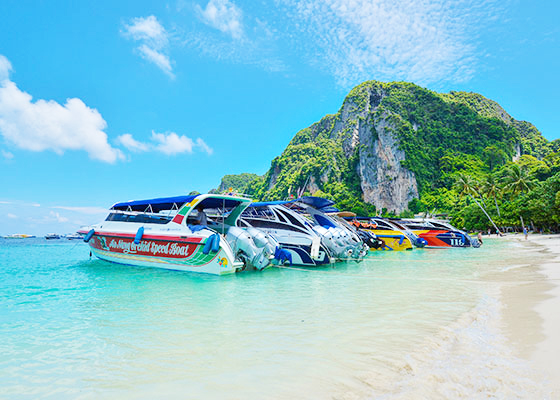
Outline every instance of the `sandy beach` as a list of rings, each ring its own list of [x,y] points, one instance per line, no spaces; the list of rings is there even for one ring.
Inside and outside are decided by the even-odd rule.
[[[547,376],[554,398],[560,398],[560,370],[557,363],[560,352],[560,312],[560,284],[560,235],[529,235],[527,241],[522,234],[504,236],[501,240],[509,240],[517,242],[522,246],[520,250],[519,265],[510,266],[510,275],[504,279],[511,279],[510,283],[501,287],[503,305],[503,317],[504,334],[508,337],[517,356],[529,361],[536,371]]]

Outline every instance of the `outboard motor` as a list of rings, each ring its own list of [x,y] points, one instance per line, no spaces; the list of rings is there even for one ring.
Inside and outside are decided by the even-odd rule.
[[[258,229],[251,227],[245,230],[250,234],[253,241],[258,248],[264,249],[270,255],[274,255],[275,251],[279,244],[277,240],[273,236],[266,234]]]
[[[255,229],[250,232],[237,227],[229,227],[226,237],[235,254],[243,260],[247,266],[260,270],[269,266],[274,254],[277,244],[274,239]]]
[[[383,246],[383,242],[379,239],[372,233],[367,231],[359,230],[357,232],[358,235],[361,239],[368,247],[369,248],[377,249]]]
[[[325,245],[332,253],[337,259],[343,258],[347,258],[346,247],[340,239],[340,234],[332,228],[326,228],[322,226],[317,225],[312,228],[316,232],[320,235]]]

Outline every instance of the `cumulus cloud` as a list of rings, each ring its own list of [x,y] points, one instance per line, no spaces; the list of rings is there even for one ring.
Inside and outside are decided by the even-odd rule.
[[[123,157],[121,151],[110,146],[107,140],[107,134],[103,131],[108,126],[99,112],[85,105],[83,101],[77,98],[68,98],[64,106],[52,100],[44,100],[40,99],[34,102],[31,95],[20,90],[13,81],[6,78],[0,83],[0,133],[6,141],[22,149],[33,151],[51,150],[61,155],[65,150],[85,150],[91,158],[105,162],[112,163]]]
[[[228,0],[210,0],[203,10],[199,5],[196,5],[196,9],[202,21],[208,25],[213,27],[229,35],[235,39],[241,39],[243,36],[242,13],[241,9]]]
[[[180,136],[173,132],[167,134],[152,132],[152,140],[157,143],[155,147],[157,151],[170,155],[182,153],[186,152],[191,154],[193,149],[194,144],[193,140],[183,135]]]
[[[212,154],[213,150],[200,138],[194,140],[184,135],[179,136],[176,132],[162,133],[158,133],[152,130],[151,143],[147,143],[138,141],[130,134],[125,134],[118,137],[117,141],[131,151],[135,151],[139,152],[144,151],[156,151],[168,155],[174,155],[184,153],[191,153],[196,149],[206,152],[208,154]]]
[[[129,24],[125,24],[122,34],[126,37],[140,43],[136,49],[144,59],[154,64],[171,78],[174,78],[171,62],[168,54],[169,42],[169,36],[166,30],[160,23],[155,16],[152,15],[145,18],[133,18]]]
[[[286,25],[285,31],[293,32],[288,39],[296,50],[305,56],[310,63],[325,69],[333,75],[342,86],[354,85],[366,79],[403,79],[424,83],[443,80],[462,81],[469,79],[474,72],[476,27],[489,20],[497,13],[494,0],[484,0],[476,2],[469,0],[444,1],[440,0],[405,0],[396,2],[391,0],[277,0],[283,8],[285,16],[281,23]]]

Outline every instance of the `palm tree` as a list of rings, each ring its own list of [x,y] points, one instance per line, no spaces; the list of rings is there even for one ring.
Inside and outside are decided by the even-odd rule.
[[[482,187],[484,192],[488,197],[493,197],[498,216],[501,216],[497,201],[497,198],[501,192],[501,187],[500,187],[496,178],[494,174],[488,174],[484,182]]]
[[[458,191],[460,197],[467,196],[471,198],[483,212],[485,214],[496,230],[496,232],[500,234],[500,230],[499,229],[483,207],[476,199],[473,195],[478,196],[478,193],[475,188],[476,186],[476,182],[471,176],[461,173],[456,176],[455,187]]]
[[[508,174],[505,179],[505,189],[513,195],[528,192],[536,186],[536,183],[533,176],[526,168],[522,167],[517,164],[512,164],[508,170]]]

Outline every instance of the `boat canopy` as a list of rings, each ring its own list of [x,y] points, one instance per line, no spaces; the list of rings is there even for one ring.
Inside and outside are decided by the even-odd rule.
[[[180,196],[161,198],[143,200],[139,200],[117,203],[110,208],[113,210],[144,212],[148,210],[154,213],[157,213],[163,210],[179,209],[182,205],[191,201],[198,196],[196,195],[188,195],[184,196]]]
[[[298,203],[307,205],[320,211],[325,213],[338,212],[340,211],[334,207],[333,208],[334,202],[330,200],[318,197],[309,196],[306,196],[292,200],[278,201],[260,202],[252,203],[249,207],[260,207],[274,205],[285,205],[288,207],[292,208],[293,206],[297,207]]]
[[[335,207],[331,207],[336,203],[334,201],[323,198],[311,196],[304,196],[298,199],[297,200],[297,201],[303,203],[316,209],[319,210],[323,211],[325,209],[330,209]],[[325,212],[329,212],[331,211],[327,211]]]
[[[144,200],[139,200],[117,203],[111,207],[111,210],[147,212],[157,213],[164,210],[177,210],[187,203],[189,203],[201,195],[187,195],[183,196],[179,196]],[[228,199],[223,196],[217,197],[208,197],[202,200],[203,208],[233,208],[239,205],[241,201],[237,198]]]

